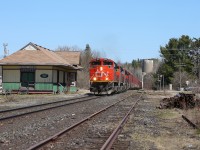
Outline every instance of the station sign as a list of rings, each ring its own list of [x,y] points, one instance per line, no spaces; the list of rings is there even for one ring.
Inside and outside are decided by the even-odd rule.
[[[40,75],[41,78],[48,78],[48,74],[43,73],[43,74]]]

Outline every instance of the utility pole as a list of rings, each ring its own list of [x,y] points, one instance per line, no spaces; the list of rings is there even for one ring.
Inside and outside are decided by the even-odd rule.
[[[162,79],[163,75],[160,75],[160,92],[161,90],[162,85],[161,87],[162,82]]]
[[[158,74],[158,88],[161,92],[162,84],[162,79],[163,75]],[[164,89],[164,88],[163,87],[163,89]]]
[[[177,65],[179,68],[179,90],[181,90],[182,86],[182,72],[181,67],[186,66],[185,64],[181,63],[181,60],[179,56],[179,64]],[[183,58],[183,51],[181,50],[182,60]]]
[[[185,64],[180,63],[177,65],[179,68],[179,87],[181,91],[182,83],[182,74],[181,67],[186,65],[183,65]],[[180,60],[180,58],[178,59]],[[179,61],[179,62],[180,62],[181,61]]]
[[[182,77],[181,72],[181,68],[180,57],[179,59],[179,69],[180,81],[179,80],[180,84],[180,91],[181,89],[181,85],[182,87],[181,83]]]
[[[4,49],[4,58],[8,55],[8,51],[6,47],[9,45],[7,43],[3,43]]]
[[[198,79],[200,79],[200,63],[199,65],[200,61],[200,49],[198,49],[197,56],[197,65],[198,69],[197,67],[198,71],[197,70],[198,73]]]
[[[194,67],[193,70],[194,74],[198,77],[199,80],[200,78],[200,49],[195,49],[194,55],[195,55],[193,58]]]
[[[144,76],[147,74],[144,72],[142,72],[142,88],[143,90],[144,82]]]
[[[164,74],[163,76],[163,92],[164,90]]]

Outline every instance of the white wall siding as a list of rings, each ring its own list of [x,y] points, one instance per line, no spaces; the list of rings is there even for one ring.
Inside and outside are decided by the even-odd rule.
[[[20,82],[20,70],[3,70],[3,82]]]
[[[36,81],[34,82],[45,82],[43,83],[48,82],[52,82],[52,70],[36,70]],[[47,78],[43,78],[42,79],[41,74],[46,74],[49,76]]]

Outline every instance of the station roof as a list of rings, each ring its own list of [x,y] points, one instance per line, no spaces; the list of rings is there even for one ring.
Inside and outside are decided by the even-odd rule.
[[[16,52],[0,60],[0,65],[43,65],[60,66],[67,67],[73,69],[78,69],[83,68],[79,66],[80,58],[80,52],[74,52],[64,51],[60,52],[58,51],[56,52],[38,45],[31,42]]]
[[[75,65],[79,65],[80,63],[80,58],[81,52],[79,51],[55,51],[56,55],[57,54],[64,59],[65,59],[71,64]]]

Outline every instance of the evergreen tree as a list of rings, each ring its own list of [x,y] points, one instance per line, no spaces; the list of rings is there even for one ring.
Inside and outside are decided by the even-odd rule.
[[[195,63],[193,63],[194,58],[196,58],[196,56],[195,54],[199,48],[200,44],[200,40],[198,39],[195,40],[195,42],[187,35],[183,35],[179,38],[171,38],[168,43],[164,46],[162,46],[160,47],[160,51],[163,62],[158,71],[158,74],[161,74],[165,76],[165,83],[170,84],[168,83],[172,83],[172,81],[174,78],[174,73],[178,71],[181,72],[185,72],[191,75],[194,75],[194,69]]]
[[[83,70],[80,74],[79,72],[79,76],[80,82],[79,80],[80,84],[80,87],[85,88],[89,88],[89,68],[90,64],[89,63],[92,58],[92,54],[91,49],[89,45],[90,44],[86,44],[86,48],[84,50],[81,54],[81,65],[83,68]]]
[[[90,44],[86,44],[86,48],[85,48],[84,52],[83,56],[84,55],[82,58],[83,60],[83,64],[82,64],[84,67],[84,69],[87,73],[89,70],[89,63],[92,58],[92,54],[91,49],[89,45]]]

